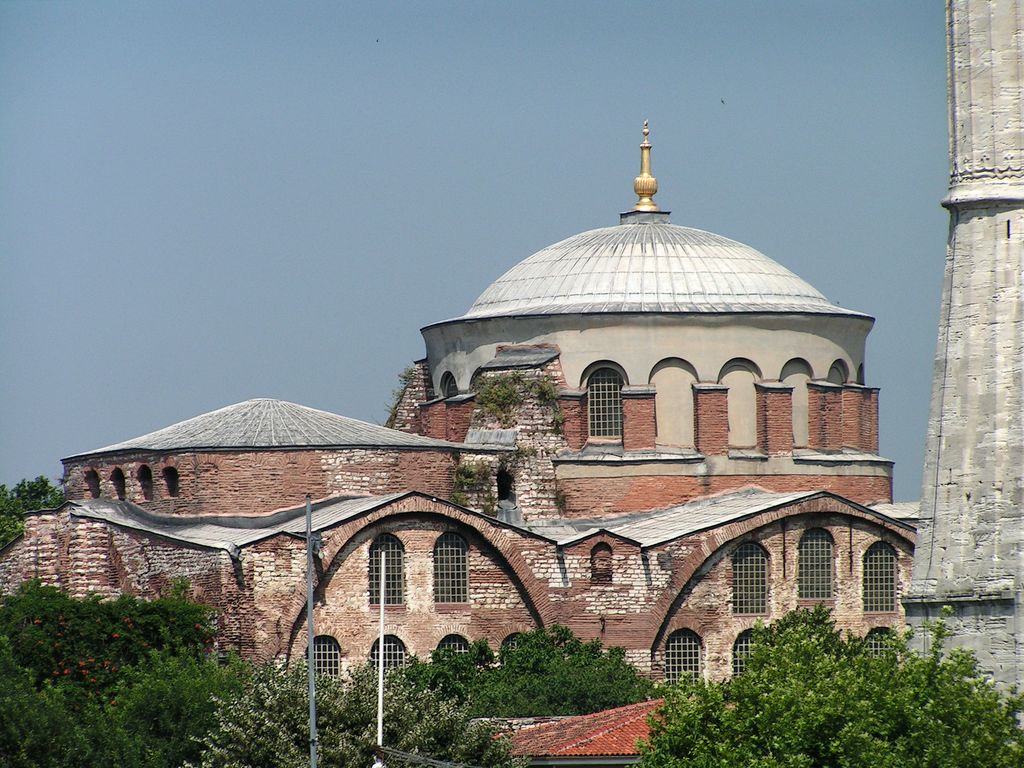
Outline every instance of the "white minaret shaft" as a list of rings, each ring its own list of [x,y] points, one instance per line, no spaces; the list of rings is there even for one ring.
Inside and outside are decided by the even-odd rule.
[[[949,0],[947,4],[951,190],[944,203],[951,216],[931,404],[913,583],[905,604],[912,624],[935,618],[943,605],[954,607],[954,644],[975,649],[983,668],[1004,684],[1024,684],[1024,460],[1024,92],[1024,0]]]

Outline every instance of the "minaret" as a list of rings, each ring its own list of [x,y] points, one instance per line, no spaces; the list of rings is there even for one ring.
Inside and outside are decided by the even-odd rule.
[[[943,204],[951,213],[922,491],[921,514],[911,590],[905,600],[908,619],[914,626],[937,617],[944,604],[953,608],[951,645],[974,649],[982,667],[999,683],[1024,687],[1024,363],[1024,29],[1024,0],[947,0],[950,191]]]

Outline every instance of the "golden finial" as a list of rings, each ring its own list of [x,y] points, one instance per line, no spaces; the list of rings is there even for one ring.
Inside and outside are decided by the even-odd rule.
[[[659,212],[659,208],[652,198],[658,191],[657,179],[651,174],[651,162],[650,158],[651,144],[648,138],[649,132],[648,121],[645,119],[643,129],[643,141],[641,145],[641,166],[640,173],[634,180],[634,190],[639,199],[632,210],[636,211]]]

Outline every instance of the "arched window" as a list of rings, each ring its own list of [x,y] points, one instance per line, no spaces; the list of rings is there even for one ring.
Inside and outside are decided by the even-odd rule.
[[[622,436],[622,396],[623,378],[617,371],[611,368],[605,367],[597,369],[590,374],[587,385],[589,437],[608,437],[617,438]]]
[[[823,529],[817,528],[806,531],[800,539],[798,550],[798,598],[807,600],[820,599],[831,599],[833,595],[833,540],[831,535]]]
[[[142,494],[143,498],[148,501],[152,500],[153,496],[153,482],[152,471],[148,465],[142,464],[138,469],[136,475]]]
[[[670,683],[675,683],[682,679],[696,680],[702,675],[702,643],[700,637],[693,631],[686,629],[673,632],[667,639],[665,649],[665,678]]]
[[[89,495],[92,498],[100,498],[100,481],[98,473],[94,469],[90,469],[85,472],[84,478]]]
[[[767,556],[764,550],[756,544],[748,542],[737,547],[732,557],[732,573],[733,579],[732,592],[733,602],[732,611],[737,614],[762,614],[767,612]]]
[[[743,359],[736,359],[727,363],[720,372],[719,383],[727,387],[728,435],[729,446],[739,448],[754,448],[757,442],[756,415],[756,396],[754,383],[761,378],[760,371],[753,362]]]
[[[383,639],[384,641],[383,651],[384,669],[388,669],[405,666],[407,655],[405,645],[397,636],[391,635],[385,635]],[[371,651],[370,658],[372,664],[375,668],[378,666],[380,639],[374,641]]]
[[[891,628],[886,627],[877,627],[870,630],[865,637],[865,646],[868,654],[874,657],[879,657],[884,653],[892,636]]]
[[[460,635],[456,634],[450,634],[441,639],[437,647],[437,651],[447,651],[458,654],[468,653],[470,648],[470,644],[468,640]]]
[[[752,645],[752,630],[748,629],[741,632],[737,637],[733,645],[732,652],[732,670],[734,676],[742,674],[746,669]]]
[[[511,651],[517,649],[519,646],[521,638],[521,633],[517,632],[514,632],[505,637],[501,644],[501,649],[504,650]]]
[[[434,585],[434,599],[436,603],[464,603],[468,601],[468,544],[459,534],[448,532],[443,534],[436,540],[433,551]]]
[[[441,397],[446,398],[452,397],[458,394],[458,387],[455,378],[452,373],[447,372],[443,374],[440,384]]]
[[[831,366],[827,378],[830,383],[837,384],[846,384],[849,375],[847,365],[842,359],[836,359]]]
[[[896,552],[888,543],[878,541],[871,545],[865,554],[863,560],[863,598],[864,610],[868,612],[887,612],[896,610]]]
[[[591,581],[595,583],[609,583],[612,581],[613,569],[613,552],[611,546],[603,542],[595,545],[591,551],[590,557],[591,575]]]
[[[125,500],[125,475],[119,466],[110,473],[110,480],[113,486],[117,500]]]
[[[376,605],[380,603],[380,553],[385,552],[385,586],[384,605],[404,604],[405,581],[404,574],[404,549],[398,538],[390,534],[380,534],[369,547],[369,567],[368,571],[369,603]]]
[[[316,673],[333,676],[338,676],[341,671],[341,646],[334,637],[327,635],[319,635],[314,638],[313,655],[314,668]]]
[[[174,497],[178,496],[179,490],[179,477],[177,469],[171,466],[163,467],[162,473],[168,497]]]

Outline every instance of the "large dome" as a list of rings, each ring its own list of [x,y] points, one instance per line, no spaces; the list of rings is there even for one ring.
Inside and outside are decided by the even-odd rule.
[[[547,247],[522,261],[490,285],[464,315],[465,319],[508,316],[613,312],[693,313],[782,312],[859,315],[829,302],[818,290],[792,272],[755,249],[725,237],[697,229],[670,224],[665,213],[628,214],[621,225],[583,232]]]

